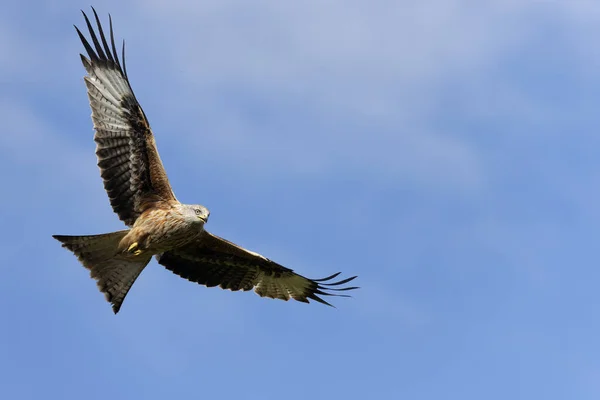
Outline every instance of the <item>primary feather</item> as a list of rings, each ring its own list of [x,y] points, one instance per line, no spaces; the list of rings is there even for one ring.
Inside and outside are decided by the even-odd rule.
[[[163,200],[176,200],[156,148],[153,134],[148,121],[134,94],[125,71],[122,67],[117,55],[112,26],[112,19],[110,19],[110,40],[112,48],[108,44],[98,17],[94,9],[94,14],[100,37],[100,42],[87,16],[83,13],[94,48],[88,41],[79,29],[75,27],[89,58],[81,55],[82,62],[88,74],[85,78],[95,132],[94,139],[97,145],[96,154],[104,185],[114,211],[126,225],[132,226],[143,210],[144,203],[157,197]],[[122,60],[125,65],[125,54],[123,45]]]

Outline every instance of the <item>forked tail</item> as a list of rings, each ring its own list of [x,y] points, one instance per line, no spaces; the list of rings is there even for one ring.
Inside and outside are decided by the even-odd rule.
[[[111,304],[115,314],[118,312],[125,297],[138,276],[151,259],[151,255],[142,255],[135,258],[117,251],[121,239],[130,231],[124,230],[111,233],[97,235],[75,236],[53,235],[55,239],[61,242],[62,246],[73,252],[84,266],[90,270],[91,277],[95,279],[100,290]]]

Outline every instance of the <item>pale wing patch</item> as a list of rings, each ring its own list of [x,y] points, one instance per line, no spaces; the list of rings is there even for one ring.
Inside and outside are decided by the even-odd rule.
[[[310,286],[310,281],[302,276],[295,274],[288,276],[284,276],[277,278],[261,273],[255,287],[255,291],[259,296],[287,300],[291,298],[298,299],[302,298],[302,294],[309,290]]]

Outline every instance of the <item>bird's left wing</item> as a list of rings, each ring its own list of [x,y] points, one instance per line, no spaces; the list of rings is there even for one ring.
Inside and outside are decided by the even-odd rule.
[[[260,255],[205,231],[199,240],[188,245],[157,255],[158,262],[169,270],[186,279],[210,287],[219,286],[223,289],[229,289],[233,291],[254,289],[259,296],[285,300],[294,299],[298,301],[308,303],[309,299],[332,306],[319,296],[349,296],[336,293],[358,288],[341,286],[353,280],[355,276],[335,282],[331,281],[340,274],[338,273],[322,279],[309,279],[297,274],[290,269],[282,266]]]
[[[104,185],[114,211],[127,225],[131,226],[147,205],[155,201],[167,201],[176,200],[157,150],[153,134],[148,121],[131,88],[125,66],[124,43],[122,54],[122,66],[117,54],[112,27],[112,20],[110,20],[110,48],[105,36],[97,14],[93,9],[99,35],[99,39],[87,16],[83,13],[93,45],[93,47],[77,27],[75,27],[89,57],[81,56],[83,64],[88,74],[85,78],[95,131],[94,139],[97,144],[96,154]]]

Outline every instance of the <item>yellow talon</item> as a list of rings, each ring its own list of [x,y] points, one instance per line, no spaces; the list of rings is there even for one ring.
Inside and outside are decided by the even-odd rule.
[[[128,253],[132,253],[135,256],[142,254],[143,250],[139,249],[139,245],[138,242],[135,242],[131,244],[127,250]]]
[[[131,244],[127,250],[129,252],[131,252],[135,250],[138,246],[138,242],[135,242]],[[138,249],[137,251],[139,251]]]

